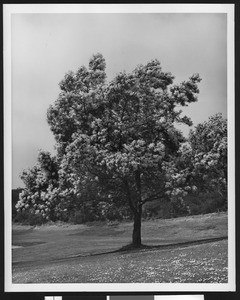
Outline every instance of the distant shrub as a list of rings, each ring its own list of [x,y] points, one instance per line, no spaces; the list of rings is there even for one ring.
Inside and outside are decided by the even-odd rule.
[[[15,206],[19,200],[19,195],[22,191],[24,189],[20,188],[16,188],[18,189],[12,189],[12,219],[14,219],[16,217],[17,213],[16,207]]]
[[[171,217],[171,213],[172,205],[170,201],[164,200],[156,200],[145,204],[143,208],[143,218],[145,219],[164,218],[169,218]]]
[[[18,188],[16,189],[12,189],[12,221],[15,222],[20,223],[24,225],[30,225],[32,226],[37,225],[41,225],[46,222],[40,214],[34,214],[33,212],[26,210],[25,210],[18,212],[15,206],[19,200],[19,195],[23,190],[22,188]]]
[[[170,218],[174,218],[182,216],[204,214],[211,213],[221,211],[227,211],[227,199],[222,198],[216,193],[201,193],[199,194],[189,194],[185,199],[184,203],[185,205],[181,207],[172,202],[165,200],[156,200],[152,202],[146,203],[143,208],[143,219],[158,218],[163,218],[161,219]]]
[[[69,218],[69,222],[75,224],[80,224],[84,223],[84,216],[82,212],[81,211],[77,211],[73,213],[72,213]]]
[[[20,223],[24,225],[30,225],[32,226],[37,225],[41,225],[47,222],[46,221],[40,214],[35,214],[27,211],[23,211],[18,213],[17,214],[13,220],[15,222]]]
[[[174,218],[182,216],[204,214],[227,210],[227,200],[220,197],[215,193],[201,193],[197,194],[190,194],[185,198],[185,207],[180,207],[174,203],[166,199],[157,200],[146,203],[143,207],[143,219],[151,219],[160,218],[165,219],[170,218]],[[111,201],[85,201],[74,207],[62,212],[61,217],[52,221],[62,221],[77,224],[83,224],[83,223],[99,221],[117,222],[125,220],[132,220],[133,218],[129,210],[119,200],[119,203],[114,203]],[[36,214],[28,210],[24,210],[17,212],[15,206],[18,201],[19,194],[23,189],[16,189],[12,191],[12,220],[15,222],[27,225],[40,225],[45,223],[48,221],[40,215],[42,214]],[[185,210],[187,206],[189,210]]]
[[[211,213],[219,211],[226,211],[227,209],[227,199],[222,199],[224,198],[219,197],[219,195],[215,193],[200,193],[202,194],[194,195],[189,195],[186,197],[186,201],[189,206],[191,214],[193,215]]]
[[[120,221],[122,220],[131,218],[131,214],[129,211],[126,207],[127,206],[118,206],[113,202],[112,201],[108,202],[103,201],[98,203],[98,210],[100,214],[100,220],[107,221],[113,221],[117,220]]]

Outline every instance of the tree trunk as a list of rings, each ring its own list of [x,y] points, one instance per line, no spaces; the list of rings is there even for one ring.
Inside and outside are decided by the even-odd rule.
[[[142,207],[139,207],[139,211],[138,212],[134,212],[134,223],[133,228],[132,241],[132,245],[135,247],[140,247],[142,245],[141,240],[141,223]]]
[[[139,189],[139,194],[137,203],[134,204],[134,202],[132,198],[131,193],[129,186],[129,184],[127,180],[124,181],[127,193],[127,197],[130,208],[133,213],[134,217],[134,221],[132,237],[132,242],[131,246],[135,248],[137,248],[141,246],[141,226],[142,210],[141,193],[140,176],[136,176],[137,182]]]

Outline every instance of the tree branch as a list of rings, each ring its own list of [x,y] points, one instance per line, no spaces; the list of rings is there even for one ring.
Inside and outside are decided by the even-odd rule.
[[[151,201],[159,199],[160,196],[161,198],[165,195],[163,191],[162,191],[160,192],[159,192],[155,194],[150,196],[151,197],[145,198],[146,199],[142,200],[142,204],[145,204],[147,202],[151,202]]]

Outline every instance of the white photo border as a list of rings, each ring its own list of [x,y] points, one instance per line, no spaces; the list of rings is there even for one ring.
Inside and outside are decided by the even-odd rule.
[[[128,292],[132,291],[145,292],[156,292],[207,291],[236,291],[236,285],[235,217],[235,87],[234,68],[235,64],[234,53],[234,4],[113,4],[100,4],[102,5],[92,4],[3,4],[3,11],[4,71],[4,199],[5,237],[4,241],[5,245],[5,292],[97,292]],[[228,107],[228,182],[228,199],[230,199],[228,209],[228,283],[224,284],[191,283],[133,283],[111,283],[63,284],[12,284],[12,256],[11,247],[12,237],[11,214],[12,158],[11,112],[11,18],[12,14],[21,14],[23,13],[47,13],[51,14],[64,13],[169,13],[227,13],[227,46],[228,60],[227,71]]]

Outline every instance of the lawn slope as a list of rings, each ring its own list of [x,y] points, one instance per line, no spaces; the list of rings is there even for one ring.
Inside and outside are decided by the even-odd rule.
[[[227,213],[216,213],[203,215],[164,220],[160,219],[142,222],[142,238],[145,245],[157,247],[138,251],[131,251],[108,253],[119,249],[131,242],[132,223],[128,222],[116,224],[109,224],[103,223],[87,225],[69,225],[65,224],[36,227],[13,225],[13,244],[16,248],[12,249],[13,273],[13,283],[48,282],[159,282],[227,282]],[[204,239],[204,243],[198,243]],[[167,245],[168,249],[164,249]]]

